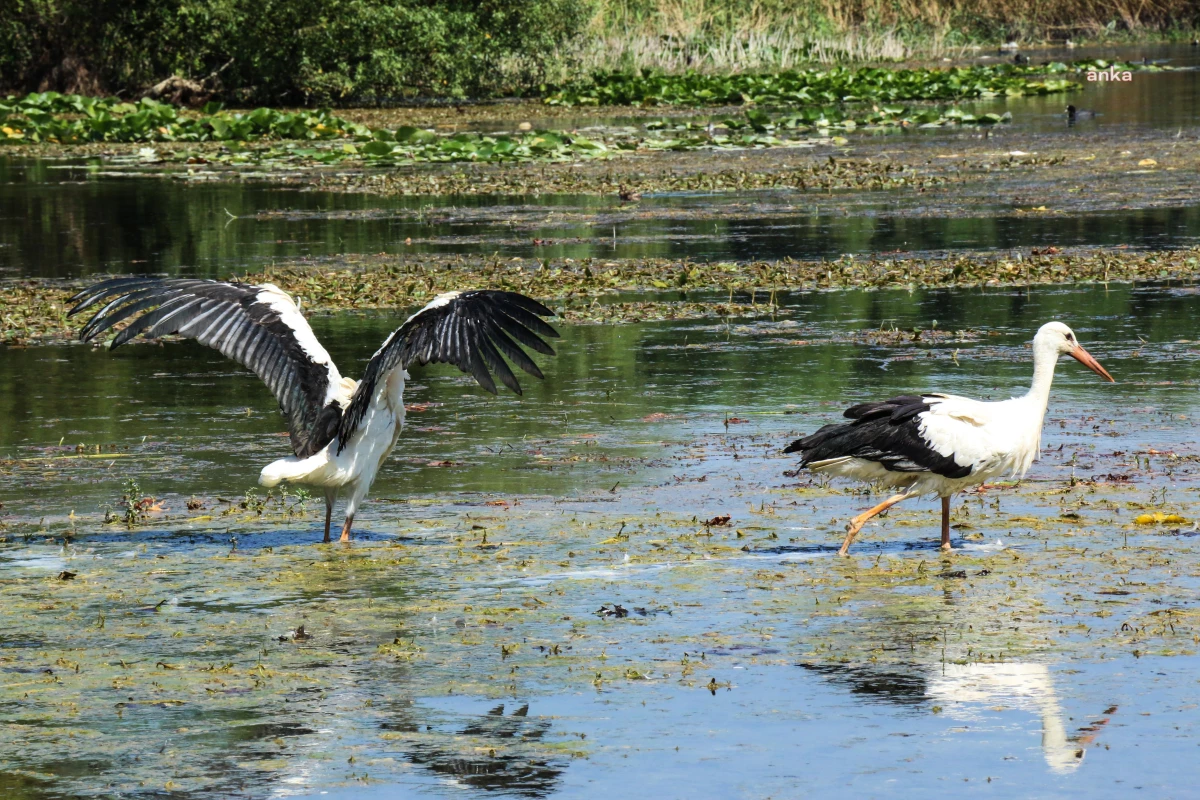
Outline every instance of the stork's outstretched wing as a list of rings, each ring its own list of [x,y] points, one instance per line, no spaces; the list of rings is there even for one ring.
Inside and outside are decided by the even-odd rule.
[[[136,277],[105,280],[73,296],[72,315],[105,301],[81,330],[81,339],[87,342],[124,320],[142,314],[115,337],[111,345],[114,349],[141,334],[149,339],[173,333],[193,338],[254,371],[267,385],[278,400],[288,424],[292,446],[296,456],[306,457],[321,450],[335,436],[342,409],[336,398],[342,377],[290,296],[272,284],[255,285],[207,280]]]
[[[555,314],[542,304],[518,293],[493,290],[474,290],[441,294],[411,317],[386,340],[370,361],[339,427],[339,453],[360,423],[379,385],[392,370],[417,364],[448,363],[473,376],[484,389],[496,395],[497,389],[489,368],[499,376],[501,382],[517,394],[521,394],[520,385],[503,356],[528,373],[540,379],[544,375],[517,342],[545,355],[554,355],[554,350],[538,336],[558,338],[558,332],[539,317]]]

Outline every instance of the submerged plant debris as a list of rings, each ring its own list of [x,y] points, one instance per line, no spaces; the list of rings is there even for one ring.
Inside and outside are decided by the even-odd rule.
[[[360,257],[334,264],[278,266],[262,272],[237,275],[237,281],[275,284],[299,298],[308,313],[407,308],[423,304],[441,292],[486,286],[521,292],[547,301],[568,322],[612,323],[705,317],[732,317],[775,314],[779,293],[898,287],[988,287],[1121,282],[1191,284],[1200,274],[1200,249],[1163,251],[1091,250],[1031,254],[957,253],[944,257],[878,256],[827,261],[729,262],[695,262],[666,259],[506,259],[441,256]],[[82,321],[67,318],[68,298],[86,284],[82,281],[20,280],[0,283],[9,301],[0,314],[0,340],[10,346],[75,339]],[[876,332],[875,336],[911,336]]]

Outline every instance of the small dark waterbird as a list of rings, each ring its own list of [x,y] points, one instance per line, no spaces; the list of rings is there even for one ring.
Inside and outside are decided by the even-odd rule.
[[[541,303],[518,293],[488,289],[440,294],[396,329],[370,359],[361,381],[343,378],[291,296],[276,286],[206,280],[135,277],[105,280],[75,295],[70,316],[102,303],[81,331],[81,340],[89,341],[127,319],[136,318],[111,341],[113,350],[140,335],[150,339],[172,334],[192,338],[254,371],[276,397],[287,423],[294,455],[271,463],[261,470],[259,483],[270,488],[284,481],[321,488],[326,502],[324,541],[329,543],[332,511],[339,494],[348,495],[340,541],[348,541],[356,512],[402,430],[405,414],[403,394],[409,366],[449,363],[472,376],[487,392],[498,393],[492,372],[512,391],[521,395],[521,387],[504,357],[527,373],[541,379],[543,374],[521,345],[548,356],[555,352],[541,337],[558,338],[558,332],[541,318],[555,315]]]
[[[1114,379],[1077,341],[1071,329],[1059,321],[1042,325],[1033,341],[1034,379],[1026,395],[995,403],[938,393],[899,396],[883,401],[858,404],[843,412],[850,422],[830,424],[786,447],[785,453],[801,453],[801,466],[813,472],[849,478],[899,491],[889,498],[850,520],[839,554],[844,556],[865,522],[910,497],[936,494],[941,500],[941,549],[950,550],[950,496],[962,490],[1002,476],[1024,476],[1038,455],[1042,428],[1056,364],[1061,355],[1070,355],[1109,382]]]
[[[1097,112],[1085,109],[1079,109],[1072,105],[1066,106],[1066,113],[1069,124],[1073,124],[1077,119],[1089,119],[1098,116]]]

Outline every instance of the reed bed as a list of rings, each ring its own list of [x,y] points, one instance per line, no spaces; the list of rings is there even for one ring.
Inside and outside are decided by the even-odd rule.
[[[1028,44],[1074,41],[1106,41],[1140,38],[1192,38],[1200,19],[1200,6],[1189,0],[1030,0],[828,0],[597,0],[588,30],[566,60],[585,70],[646,68],[668,71],[692,70],[718,72],[793,68],[801,65],[858,62],[897,62],[913,59],[960,58],[981,47],[1012,41]]]

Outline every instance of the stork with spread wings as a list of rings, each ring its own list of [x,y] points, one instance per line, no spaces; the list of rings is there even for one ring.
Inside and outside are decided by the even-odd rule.
[[[540,379],[544,375],[521,346],[551,356],[555,352],[541,337],[558,337],[558,332],[541,318],[554,315],[546,306],[519,293],[487,289],[440,294],[393,332],[369,361],[361,382],[342,377],[325,348],[321,345],[293,299],[276,286],[206,280],[135,277],[106,280],[76,294],[71,315],[102,304],[81,330],[81,339],[88,342],[128,318],[134,320],[111,341],[113,349],[141,335],[149,339],[176,333],[213,348],[256,373],[275,396],[286,419],[294,455],[270,463],[261,472],[260,483],[271,488],[284,481],[321,488],[326,499],[325,542],[329,542],[333,505],[340,494],[348,496],[340,541],[348,541],[356,511],[397,440],[404,421],[403,391],[410,366],[449,362],[470,375],[487,391],[497,393],[494,376],[518,395],[522,390],[505,357],[525,372]]]

